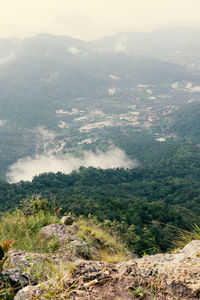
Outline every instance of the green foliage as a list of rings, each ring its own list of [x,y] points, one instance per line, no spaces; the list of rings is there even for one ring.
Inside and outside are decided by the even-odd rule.
[[[159,286],[159,279],[158,282],[152,283],[154,282],[150,282],[144,286],[142,286],[142,284],[138,286],[134,287],[129,290],[129,292],[133,295],[138,299],[143,300],[141,299],[145,299],[149,297],[154,300],[155,300],[162,295],[160,295]]]
[[[21,210],[25,216],[28,216],[35,215],[41,211],[45,212],[43,213],[48,213],[50,209],[50,205],[48,200],[46,199],[40,199],[40,195],[31,195],[33,196],[28,196],[22,201],[20,206]]]
[[[5,300],[13,300],[16,294],[16,289],[12,287],[10,283],[8,282],[4,282],[6,281],[1,280],[1,276],[2,276],[0,273],[0,299]]]
[[[5,281],[5,277],[4,280],[1,280],[2,274],[0,273],[0,295],[0,299],[4,299],[9,300],[13,299],[13,298],[15,294],[15,290],[11,285],[10,283]],[[14,242],[14,239],[12,239],[9,241],[6,240],[1,243],[0,244],[0,272],[4,269],[3,268],[5,263],[8,258],[8,251],[11,250],[12,246]]]
[[[51,173],[46,174],[42,174],[34,178],[32,182],[21,182],[17,184],[11,184],[0,182],[0,210],[7,205],[14,206],[24,198],[26,199],[20,206],[26,215],[37,214],[41,210],[44,215],[51,211],[53,215],[59,213],[59,209],[54,205],[54,201],[58,207],[62,207],[62,213],[70,211],[77,216],[82,215],[86,217],[90,214],[97,217],[98,221],[103,222],[106,220],[113,222],[112,229],[116,228],[124,242],[130,250],[142,255],[144,252],[148,254],[167,251],[173,247],[173,241],[177,239],[177,231],[175,228],[190,231],[194,223],[198,224],[200,212],[200,187],[199,183],[200,169],[200,160],[199,147],[188,144],[173,148],[169,147],[169,159],[160,159],[159,163],[153,166],[129,170],[119,169],[109,169],[105,170],[92,168],[82,168],[67,175],[63,174],[59,172],[55,174]],[[45,200],[40,199],[48,199],[50,204]],[[166,145],[166,154],[168,149]]]
[[[1,218],[0,223],[0,241],[6,238],[9,239],[14,238],[15,242],[15,249],[21,249],[26,251],[47,252],[48,250],[48,241],[40,236],[39,231],[41,228],[49,224],[59,222],[58,217],[51,214],[48,214],[43,211],[40,211],[34,215],[30,215],[28,216],[24,215],[22,211],[17,209],[13,212],[8,212],[4,214]]]
[[[138,243],[140,239],[140,238],[135,232],[135,226],[133,225],[129,225],[123,221],[121,222],[114,220],[115,221],[105,220],[100,225],[103,229],[108,231],[115,236],[122,242],[126,245],[127,248],[135,252],[135,248]]]
[[[48,244],[48,246],[49,252],[53,253],[57,251],[59,248],[60,243],[58,237],[56,237],[54,236]]]
[[[169,131],[174,132],[179,135],[182,139],[192,141],[196,143],[200,142],[200,134],[199,136],[200,128],[199,116],[200,114],[200,103],[198,102],[194,102],[192,103],[186,104],[182,106],[179,110],[173,113],[172,118],[172,124],[170,124]]]

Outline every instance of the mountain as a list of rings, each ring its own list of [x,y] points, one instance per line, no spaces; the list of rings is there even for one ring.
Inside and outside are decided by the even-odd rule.
[[[184,137],[176,130],[177,126],[173,127],[168,126],[171,117],[173,123],[180,108],[189,101],[199,101],[199,75],[195,68],[190,67],[185,63],[170,58],[171,48],[179,59],[178,49],[185,51],[199,59],[191,49],[196,53],[199,44],[195,37],[199,29],[194,27],[185,31],[181,29],[162,30],[149,33],[125,33],[103,38],[97,41],[87,42],[69,37],[41,34],[34,37],[21,40],[17,39],[0,39],[0,87],[1,91],[0,100],[0,137],[1,149],[0,153],[1,177],[5,178],[8,167],[20,159],[27,157],[33,157],[44,152],[44,138],[41,134],[41,128],[51,132],[51,152],[53,144],[57,148],[62,145],[62,153],[78,153],[90,150],[96,153],[97,149],[105,151],[113,147],[123,144],[124,137],[129,136],[129,141],[134,140],[141,146],[133,145],[141,154],[143,147],[140,141],[144,136],[152,145],[162,141],[174,140]],[[127,145],[123,150],[134,158],[135,152],[129,150]],[[184,46],[185,41],[190,44],[191,48]],[[184,136],[190,136],[190,132],[186,132]],[[183,42],[183,32],[185,32],[185,39]],[[145,161],[145,154],[141,159]]]
[[[170,123],[169,124],[168,130],[175,133],[179,136],[186,140],[192,141],[198,143],[200,142],[200,103],[198,102],[192,102],[184,105],[176,112],[174,114]]]
[[[173,83],[174,81],[195,80],[196,76],[180,66],[155,59],[142,57],[131,57],[127,55],[115,53],[109,54],[104,54],[94,53],[86,55],[83,51],[85,47],[85,42],[78,41],[67,37],[58,37],[46,35],[39,35],[34,38],[20,41],[17,41],[16,53],[10,59],[0,66],[0,81],[1,95],[0,100],[1,108],[0,119],[5,118],[27,127],[33,126],[46,125],[47,111],[53,123],[53,114],[58,106],[64,104],[67,98],[86,97],[105,97],[109,88],[113,86],[113,79],[109,75],[120,78],[116,84],[118,88],[126,88],[138,83],[148,84]],[[71,53],[70,49],[77,49],[74,47],[81,47],[81,53]],[[12,47],[11,54],[15,50],[11,42]]]
[[[158,58],[180,64],[189,68],[197,71],[199,70],[200,62],[199,63],[200,58],[199,54],[200,48],[200,43],[198,37],[200,33],[200,26],[191,26],[189,27],[170,27],[164,28],[151,32],[147,32],[143,33],[139,32],[123,32],[112,36],[108,36],[93,42],[93,46],[96,51],[97,49],[101,52],[122,52],[126,53],[130,55],[142,55],[150,57]]]
[[[199,183],[200,169],[199,136],[200,124],[200,56],[199,27],[185,28],[167,28],[148,33],[123,33],[88,42],[69,37],[44,34],[22,40],[18,39],[0,40],[0,214],[0,253],[0,296],[17,299],[32,298],[36,292],[48,298],[73,297],[79,299],[92,298],[147,299],[158,297],[169,299],[174,295],[181,299],[199,299],[198,263],[200,248],[199,241],[193,242],[180,251],[173,248],[194,238],[199,239],[200,187]],[[39,283],[62,271],[61,266],[66,272],[55,281],[21,289],[21,284]],[[7,270],[4,262],[9,256],[12,269]],[[154,256],[144,255],[166,252],[171,253]],[[59,214],[64,215],[64,221],[58,218]],[[15,250],[8,252],[14,244]],[[145,257],[138,259],[135,254]]]

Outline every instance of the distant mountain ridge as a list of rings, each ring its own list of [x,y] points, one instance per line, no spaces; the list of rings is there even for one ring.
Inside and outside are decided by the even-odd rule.
[[[97,50],[94,46],[96,42],[86,42],[68,37],[41,34],[31,38],[20,40],[0,40],[0,87],[1,91],[0,102],[2,109],[0,113],[0,118],[22,119],[20,106],[23,105],[23,110],[31,109],[34,115],[38,111],[43,112],[57,101],[64,98],[73,97],[93,97],[106,96],[108,89],[115,85],[120,88],[126,88],[138,83],[151,84],[172,83],[176,81],[198,81],[199,77],[191,71],[179,65],[169,62],[154,58],[148,57],[130,55],[122,51],[109,52],[109,47],[107,47],[108,52],[101,51],[102,47],[98,45]],[[120,78],[114,81],[112,76]]]
[[[0,61],[10,52],[17,49],[18,54],[23,53],[23,47],[30,50],[30,46],[36,46],[36,43],[41,42],[46,43],[46,46],[53,47],[56,45],[56,49],[66,47],[66,52],[68,51],[74,54],[80,54],[105,53],[122,52],[131,55],[140,55],[167,60],[176,63],[178,63],[194,70],[198,70],[199,66],[199,60],[200,42],[198,38],[200,31],[200,26],[190,26],[188,27],[175,27],[163,28],[150,32],[124,32],[104,37],[93,41],[85,41],[67,36],[59,36],[48,34],[39,34],[33,37],[24,39],[0,39]]]
[[[154,143],[182,137],[181,131],[190,139],[191,133],[175,129],[180,128],[172,125],[175,121],[179,108],[191,101],[199,101],[200,77],[199,71],[200,59],[200,43],[197,37],[200,27],[196,28],[182,29],[159,30],[148,33],[121,33],[93,41],[82,41],[71,37],[42,34],[27,39],[0,39],[0,150],[1,175],[5,176],[6,169],[20,158],[31,156],[40,153],[43,146],[38,139],[37,130],[38,126],[52,131],[55,136],[54,145],[62,143],[64,153],[80,153],[80,151],[90,150],[94,152],[99,149],[104,151],[112,146],[128,145],[126,141],[122,143],[123,136],[125,132],[135,141],[146,136]],[[122,148],[125,152],[129,149],[128,153],[134,158],[134,152],[130,146]],[[181,114],[177,118],[182,118]]]

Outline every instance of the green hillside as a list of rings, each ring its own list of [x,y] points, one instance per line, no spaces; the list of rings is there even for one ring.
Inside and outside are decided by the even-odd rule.
[[[63,212],[72,212],[77,215],[83,215],[87,216],[91,214],[97,217],[99,221],[108,220],[125,224],[126,228],[132,225],[135,227],[134,231],[140,238],[136,245],[132,245],[130,240],[130,245],[138,254],[151,248],[155,250],[156,246],[158,251],[165,251],[171,247],[177,233],[177,227],[187,230],[191,229],[193,224],[198,221],[198,216],[200,213],[200,188],[199,184],[200,168],[199,150],[198,146],[192,146],[188,144],[179,148],[172,157],[164,160],[150,167],[129,170],[119,169],[109,169],[105,170],[92,168],[81,168],[79,172],[73,172],[68,175],[57,173],[42,174],[36,177],[30,182],[20,182],[16,184],[9,184],[1,181],[1,191],[0,195],[1,205],[1,211],[6,210],[19,205],[21,200],[27,196],[38,194],[44,198],[48,198],[52,203],[55,202],[58,207],[62,207]]]

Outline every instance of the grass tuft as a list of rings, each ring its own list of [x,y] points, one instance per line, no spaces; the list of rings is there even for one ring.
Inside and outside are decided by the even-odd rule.
[[[9,240],[13,238],[14,240],[13,248],[23,250],[29,252],[34,252],[43,253],[48,252],[48,241],[44,238],[40,236],[39,232],[41,228],[49,224],[54,223],[59,223],[59,217],[49,214],[48,214],[43,211],[39,211],[36,215],[25,216],[22,211],[18,210],[12,212],[8,212],[1,217],[0,224],[0,241],[5,240],[5,238]]]
[[[118,262],[122,261],[127,260],[127,250],[124,245],[120,242],[118,241],[117,237],[113,235],[104,229],[101,228],[101,223],[95,222],[91,219],[79,218],[78,222],[76,223],[79,227],[79,230],[77,234],[80,240],[86,241],[88,245],[89,245],[97,250],[96,255],[93,255],[92,259],[96,260],[100,260],[108,262]]]
[[[174,243],[177,247],[182,248],[184,247],[193,240],[200,240],[200,228],[196,223],[193,227],[193,230],[190,232],[185,230],[181,230],[180,229],[181,233],[178,240],[177,239]]]

